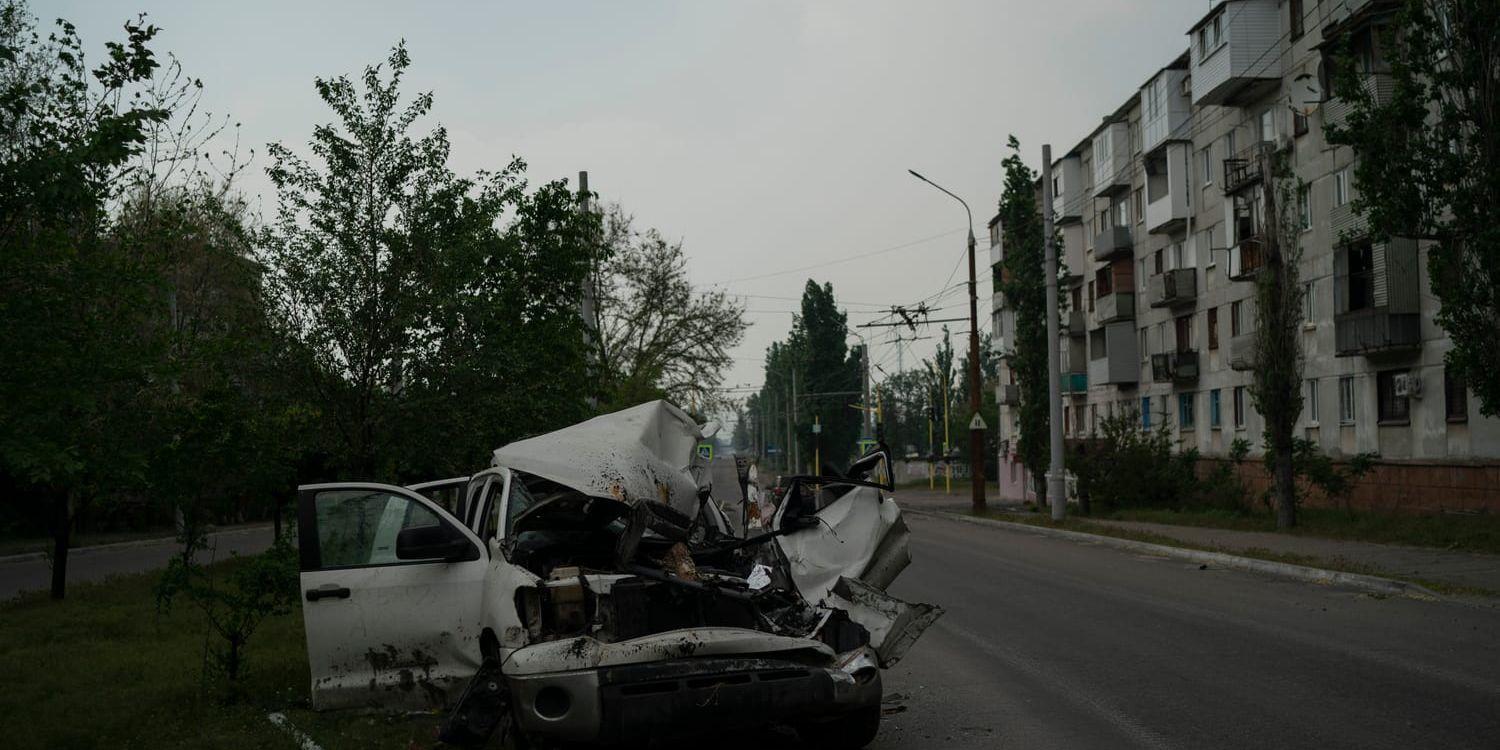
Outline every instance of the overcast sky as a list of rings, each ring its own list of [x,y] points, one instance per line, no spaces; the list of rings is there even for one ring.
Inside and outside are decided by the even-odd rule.
[[[906,175],[912,167],[964,197],[972,207],[980,243],[980,326],[988,327],[987,222],[999,197],[1006,136],[1016,134],[1028,162],[1039,167],[1042,141],[1067,150],[1157,70],[1186,48],[1186,31],[1212,4],[1207,0],[1027,0],[735,2],[362,2],[31,1],[44,23],[59,15],[75,22],[94,51],[137,9],[163,29],[155,48],[177,54],[190,74],[204,80],[206,106],[241,123],[241,141],[261,155],[246,188],[274,206],[263,171],[266,142],[303,147],[314,124],[332,119],[313,91],[313,77],[358,72],[404,38],[413,59],[408,90],[436,93],[432,118],[451,131],[455,170],[498,169],[515,153],[526,159],[534,182],[590,171],[591,185],[605,201],[618,201],[644,225],[684,241],[694,281],[745,294],[753,323],[724,385],[759,384],[764,348],[785,334],[806,279],[831,282],[855,324],[870,320],[891,304],[935,298],[942,318],[967,315],[961,288],[942,290],[963,280],[963,211],[955,201]],[[896,372],[897,348],[880,329],[872,357],[887,372]],[[907,343],[907,368],[931,352],[931,339]],[[861,255],[869,257],[793,273],[779,273]]]

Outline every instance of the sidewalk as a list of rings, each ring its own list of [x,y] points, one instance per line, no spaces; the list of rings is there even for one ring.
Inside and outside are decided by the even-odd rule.
[[[1231,553],[1256,551],[1313,558],[1308,563],[1316,566],[1318,561],[1342,563],[1363,568],[1374,574],[1418,579],[1456,586],[1500,592],[1500,556],[1432,548],[1424,548],[1263,532],[1194,527],[1142,522],[1081,518],[1089,523],[1166,537],[1189,545]],[[956,488],[953,495],[923,490],[898,491],[895,498],[902,506],[929,511],[969,513],[969,496]],[[990,511],[1016,510],[1015,504],[1002,504],[991,498]]]

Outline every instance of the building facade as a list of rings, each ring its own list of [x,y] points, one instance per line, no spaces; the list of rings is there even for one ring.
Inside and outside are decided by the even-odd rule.
[[[1364,84],[1379,97],[1390,92],[1378,31],[1390,18],[1393,3],[1376,0],[1223,0],[1188,28],[1188,48],[1103,112],[1100,124],[1052,163],[1053,207],[1065,277],[1061,287],[1064,432],[1073,441],[1099,435],[1101,421],[1122,413],[1153,429],[1166,424],[1182,448],[1196,448],[1205,458],[1226,457],[1237,438],[1249,442],[1252,456],[1262,455],[1263,423],[1248,394],[1254,363],[1254,283],[1268,226],[1263,170],[1273,153],[1285,153],[1297,181],[1295,213],[1302,252],[1304,404],[1297,432],[1335,458],[1376,451],[1380,463],[1355,492],[1356,504],[1414,510],[1500,510],[1500,420],[1482,417],[1464,385],[1447,374],[1442,358],[1452,344],[1433,318],[1438,308],[1422,242],[1373,236],[1350,205],[1360,190],[1353,177],[1355,153],[1327,142],[1323,129],[1348,111],[1329,91],[1332,39],[1349,39]],[[1016,416],[1001,394],[1002,496],[1020,500],[1026,489],[1003,483],[1013,472]],[[997,343],[1007,341],[1013,323],[997,293],[994,316]],[[1003,255],[999,229],[992,227],[992,263]],[[1013,380],[1002,370],[1000,389]]]

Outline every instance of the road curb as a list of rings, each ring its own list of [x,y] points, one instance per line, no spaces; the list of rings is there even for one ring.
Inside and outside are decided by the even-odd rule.
[[[1424,586],[1400,580],[1273,561],[1225,553],[1164,545],[1083,532],[1052,528],[971,516],[958,513],[907,508],[905,512],[985,526],[996,527],[1112,547],[1124,550],[1160,555],[1172,558],[1277,576],[1312,583],[1349,588],[1380,595],[1421,597],[1439,599],[1440,595]]]
[[[177,541],[176,535],[146,539],[140,539],[104,544],[69,548],[69,557],[92,552],[153,545]],[[254,532],[273,527],[271,523],[267,523],[209,532],[204,536],[211,537]],[[32,552],[0,557],[0,564],[16,563],[42,559],[48,555],[44,552]]]

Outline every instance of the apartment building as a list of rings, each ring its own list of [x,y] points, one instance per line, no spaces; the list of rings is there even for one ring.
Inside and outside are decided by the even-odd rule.
[[[1098,435],[1101,420],[1125,412],[1147,429],[1167,425],[1181,445],[1211,458],[1225,456],[1236,439],[1246,439],[1259,456],[1264,425],[1249,396],[1254,356],[1254,280],[1262,265],[1268,220],[1262,173],[1272,152],[1286,152],[1299,183],[1296,210],[1303,254],[1305,387],[1299,433],[1335,457],[1378,451],[1381,464],[1354,496],[1363,505],[1433,510],[1500,508],[1500,421],[1479,416],[1477,402],[1442,364],[1450,340],[1432,319],[1437,309],[1422,243],[1406,238],[1374,237],[1350,205],[1360,190],[1353,177],[1354,153],[1326,143],[1324,125],[1347,115],[1344,103],[1326,93],[1335,58],[1328,41],[1348,37],[1369,90],[1388,96],[1378,31],[1394,10],[1388,0],[1223,0],[1187,28],[1187,48],[1103,112],[1100,123],[1053,162],[1053,207],[1066,273],[1060,295],[1065,312],[1061,340],[1065,435],[1074,443]],[[1029,497],[1014,465],[1015,395],[1008,372],[1001,371],[1002,496]],[[997,342],[1013,329],[1001,296],[995,296]],[[999,228],[991,224],[992,263],[1003,257]]]

